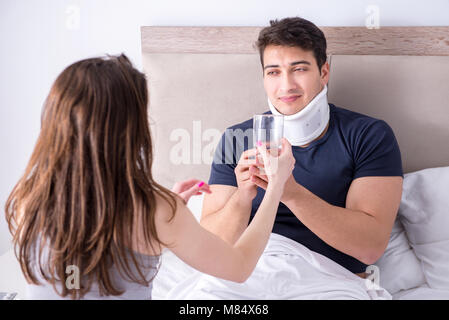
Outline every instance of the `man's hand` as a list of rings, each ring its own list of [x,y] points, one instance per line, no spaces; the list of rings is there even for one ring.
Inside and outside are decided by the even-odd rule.
[[[236,178],[238,186],[237,192],[239,193],[239,200],[251,202],[255,198],[257,194],[257,186],[251,179],[251,175],[250,171],[252,167],[257,169],[258,161],[256,157],[257,153],[257,148],[252,148],[254,149],[249,149],[243,152],[237,165],[234,171]]]
[[[272,187],[283,192],[284,191],[286,182],[292,177],[292,173],[296,161],[292,153],[292,147],[286,138],[281,138],[282,148],[280,149],[268,149],[262,142],[257,148],[261,155],[264,171],[263,175],[260,168],[250,168],[250,172],[257,172],[262,177],[260,178],[254,175],[250,176],[253,182],[258,181],[263,185],[265,189]]]
[[[281,198],[281,202],[285,203],[295,197],[295,193],[298,189],[298,184],[294,178],[293,174],[291,174],[285,184],[283,194]],[[262,173],[260,169],[254,166],[250,167],[251,181],[259,187],[266,190],[268,183],[268,177]],[[259,165],[259,167],[263,167],[263,165]]]

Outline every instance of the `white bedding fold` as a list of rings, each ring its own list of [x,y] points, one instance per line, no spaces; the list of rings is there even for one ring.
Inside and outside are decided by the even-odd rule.
[[[368,280],[362,279],[328,258],[311,250],[296,242],[283,236],[272,233],[269,242],[254,271],[248,280],[241,284],[216,278],[199,272],[192,269],[174,256],[169,259],[163,260],[161,269],[153,285],[153,299],[197,299],[201,300],[216,299],[334,299],[392,299],[391,295],[383,288],[373,286]]]

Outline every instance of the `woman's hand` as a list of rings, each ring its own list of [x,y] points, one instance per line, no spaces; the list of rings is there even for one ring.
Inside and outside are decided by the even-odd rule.
[[[200,180],[194,179],[188,179],[190,180],[185,180],[180,182],[176,182],[171,191],[179,195],[184,201],[187,205],[187,203],[191,196],[197,195],[201,195],[203,193],[201,192],[211,193],[209,186],[209,185],[204,182]]]
[[[264,174],[260,173],[262,171],[254,166],[250,168],[251,177],[251,181],[260,187],[267,190],[268,186],[283,190],[286,182],[292,175],[292,172],[294,168],[295,160],[292,153],[292,147],[286,138],[282,138],[282,147],[278,156],[278,150],[268,150],[264,144],[260,143],[257,148],[264,162],[257,166],[264,168]]]

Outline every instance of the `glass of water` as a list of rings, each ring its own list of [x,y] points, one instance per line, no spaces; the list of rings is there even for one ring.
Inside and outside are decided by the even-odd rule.
[[[281,115],[263,114],[253,115],[253,143],[256,148],[258,141],[265,145],[270,152],[274,155],[277,155],[282,145],[281,140],[283,136],[284,122],[284,117]]]

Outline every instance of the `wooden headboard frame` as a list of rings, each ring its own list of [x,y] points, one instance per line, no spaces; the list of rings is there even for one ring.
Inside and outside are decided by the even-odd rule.
[[[326,37],[328,45],[327,54],[332,55],[403,55],[426,56],[449,56],[449,26],[431,26],[429,27],[382,27],[378,29],[370,29],[363,27],[320,27]],[[209,53],[252,54],[257,53],[254,44],[262,27],[151,27],[145,26],[141,27],[142,51],[146,53]]]

